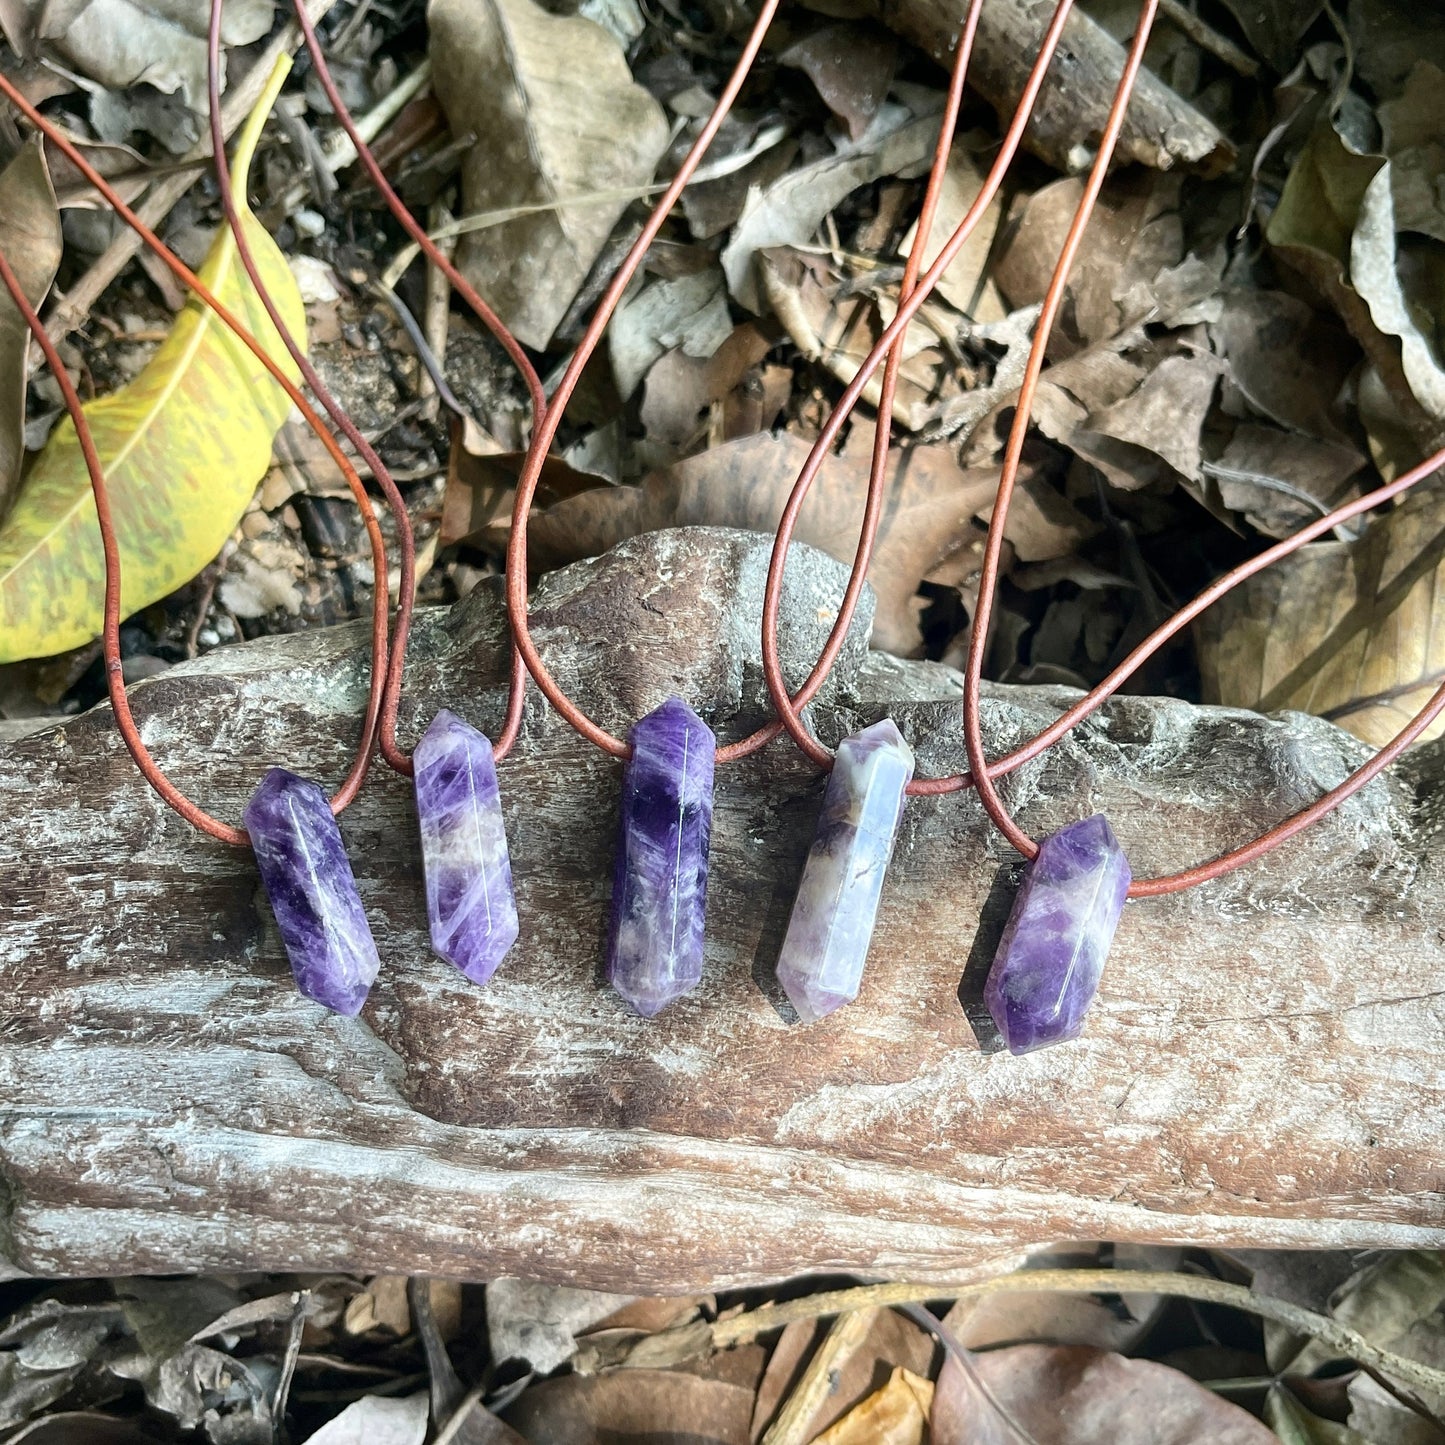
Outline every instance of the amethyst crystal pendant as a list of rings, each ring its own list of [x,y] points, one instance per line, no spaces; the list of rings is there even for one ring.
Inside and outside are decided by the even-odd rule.
[[[778,980],[804,1022],[814,1022],[857,997],[885,877],[914,764],[912,753],[891,719],[886,719],[845,740],[839,747],[825,793],[821,816],[805,867],[778,963]]]
[[[279,768],[270,770],[246,807],[244,818],[262,878],[300,993],[344,1015],[358,1014],[381,965],[340,834],[324,793],[317,784]]]
[[[607,980],[638,1013],[650,1017],[700,982],[703,962],[705,902],[713,795],[715,740],[711,731],[683,701],[674,697],[635,724],[628,737],[634,752],[624,767],[607,962]]]
[[[1129,865],[1103,814],[1067,826],[1045,839],[1026,870],[987,980],[983,999],[1010,1052],[1017,1055],[1077,1037],[1095,993],[1131,880]]]
[[[519,924],[492,746],[486,737],[450,711],[441,710],[419,742],[413,757],[415,792],[421,835],[430,936],[434,952],[477,984],[487,983],[518,936]]]

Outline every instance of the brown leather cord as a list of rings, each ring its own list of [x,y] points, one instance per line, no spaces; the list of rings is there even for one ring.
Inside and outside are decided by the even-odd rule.
[[[547,397],[540,377],[524,349],[476,290],[415,219],[386,178],[368,145],[360,134],[332,76],[304,0],[292,0],[296,19],[320,82],[337,119],[354,146],[359,161],[395,219],[502,346],[524,380],[532,406],[534,437],[547,410]],[[395,730],[411,611],[409,604],[404,614],[399,609],[394,644],[397,657],[387,677],[381,712],[380,735],[390,763],[409,774],[410,763],[395,745]],[[514,644],[509,699],[503,727],[493,745],[494,760],[502,761],[512,749],[520,732],[525,696],[525,668]]]
[[[1097,196],[1137,72],[1154,6],[1146,3],[1089,183],[1041,314],[990,527],[990,554],[974,627],[964,708],[966,736],[972,735],[971,770],[945,778],[913,780],[908,790],[912,795],[948,793],[974,784],[975,774],[985,778],[980,791],[993,819],[1026,857],[1036,854],[1037,844],[1015,826],[990,782],[1040,755],[1111,696],[1168,641],[1229,590],[1333,528],[1400,495],[1445,465],[1445,448],[1390,483],[1339,508],[1223,575],[1141,642],[1113,672],[1033,739],[996,762],[982,756],[978,696],[989,614],[996,585],[1004,524],[1051,322],[1062,299],[1070,264]],[[906,275],[898,314],[869,355],[824,428],[786,509],[774,548],[763,637],[764,668],[774,705],[797,745],[823,766],[831,766],[832,756],[807,730],[795,702],[789,703],[777,655],[776,623],[784,560],[799,509],[822,460],[881,359],[891,363],[909,318],[927,295],[971,227],[967,216],[945,250],[910,297]],[[1336,788],[1251,842],[1207,864],[1160,878],[1136,880],[1130,896],[1148,896],[1181,890],[1240,867],[1302,830],[1376,777],[1445,710],[1445,691],[1442,687],[1400,735]],[[887,425],[888,407],[880,407],[880,433]],[[923,249],[925,232],[921,222],[915,251]],[[881,450],[875,444],[874,472],[879,471]],[[1067,4],[1054,13],[1057,26]]]
[[[399,594],[385,673],[378,729],[378,746],[385,762],[403,776],[413,775],[412,759],[398,746],[395,734],[410,627],[415,603],[415,542],[406,505],[387,468],[326,387],[280,315],[256,266],[240,221],[224,151],[219,85],[222,0],[210,0],[208,35],[208,109],[219,192],[239,256],[271,320],[314,395],[370,468],[386,499],[397,529],[400,564]],[[422,248],[429,258],[453,269],[382,176],[340,96],[318,43],[311,52],[314,66],[336,114],[393,213],[414,238],[420,236]],[[539,375],[513,335],[457,272],[469,304],[518,366],[535,407],[545,402]],[[494,750],[494,758],[503,757],[517,737],[525,698],[525,671],[514,649],[507,708],[502,733]],[[298,0],[297,10],[308,21],[302,0]]]
[[[709,146],[747,78],[780,0],[763,0],[738,61],[711,114],[603,295],[533,436],[518,482],[506,563],[507,601],[515,638],[529,672],[553,707],[583,737],[619,759],[630,757],[630,746],[595,723],[569,698],[545,666],[529,633],[527,606],[527,530],[529,513],[545,459],[567,404],[616,307],[656,235]],[[741,742],[716,749],[716,761],[724,763],[754,752],[778,735],[781,725],[774,722]]]

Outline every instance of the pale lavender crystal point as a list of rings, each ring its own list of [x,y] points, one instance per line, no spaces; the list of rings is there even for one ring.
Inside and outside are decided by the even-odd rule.
[[[684,702],[675,697],[636,723],[628,737],[634,751],[623,770],[620,825],[607,956],[607,980],[638,1013],[650,1017],[700,982],[703,963],[706,890],[713,795],[715,740],[711,731]]]
[[[519,924],[492,745],[485,736],[449,710],[441,710],[419,742],[413,755],[415,792],[421,835],[430,936],[434,952],[477,984],[486,983],[519,935]]]
[[[892,721],[887,718],[841,743],[825,792],[821,816],[803,873],[777,967],[778,980],[804,1022],[814,1022],[857,997],[883,885],[914,764],[913,754]]]
[[[279,768],[268,772],[243,813],[260,874],[300,992],[340,1014],[358,1014],[379,971],[380,961],[338,827],[320,786]]]
[[[1077,1037],[1092,1002],[1132,877],[1129,865],[1103,814],[1064,827],[1044,840],[1035,859],[1028,865],[985,986],[984,1001],[1010,1052],[1017,1055]]]

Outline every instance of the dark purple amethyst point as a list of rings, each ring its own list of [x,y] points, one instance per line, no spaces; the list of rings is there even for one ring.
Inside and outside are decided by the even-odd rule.
[[[335,818],[319,785],[278,768],[269,771],[243,813],[260,875],[301,994],[349,1017],[359,1013],[381,964]]]
[[[712,732],[682,700],[674,697],[635,724],[628,738],[634,750],[623,771],[618,851],[615,870],[607,964],[608,981],[637,1012],[650,1018],[700,981],[703,963],[706,889],[713,793],[715,742]]]
[[[1129,865],[1103,814],[1064,827],[1044,840],[1026,870],[985,986],[984,1001],[1010,1052],[1016,1055],[1075,1038],[1082,1031],[1132,878]]]
[[[430,935],[433,950],[473,982],[487,983],[520,933],[498,783],[491,744],[485,736],[449,710],[441,710],[419,742],[414,753],[414,782],[422,844]]]

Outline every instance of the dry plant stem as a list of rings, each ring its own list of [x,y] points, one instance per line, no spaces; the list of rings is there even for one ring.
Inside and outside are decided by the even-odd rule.
[[[372,669],[361,739],[351,770],[329,802],[337,814],[354,798],[368,770],[382,703],[388,639],[387,570],[384,540],[371,502],[354,467],[298,388],[270,354],[184,263],[169,250],[100,176],[68,138],[40,114],[0,72],[0,90],[22,114],[54,143],[176,276],[246,346],[284,390],[337,463],[362,512],[372,550],[375,595],[372,620]],[[124,743],[147,781],[181,817],[219,841],[238,846],[250,845],[246,831],[221,822],[180,793],[168,780],[141,740],[124,694],[119,662],[120,585],[119,552],[112,537],[103,471],[78,399],[47,336],[41,347],[61,387],[90,474],[106,555],[106,584],[103,614],[103,645],[108,649],[114,644],[113,661],[108,651],[108,683]],[[10,284],[15,279],[7,265],[4,282],[19,306],[22,299]],[[29,325],[34,312],[27,305],[20,308]],[[38,320],[30,329],[41,340]]]
[[[817,1410],[832,1391],[834,1374],[862,1343],[878,1316],[878,1308],[868,1308],[840,1313],[780,1411],[761,1439],[760,1445],[805,1445],[809,1437],[807,1429]]]
[[[426,90],[431,82],[431,62],[424,60],[373,107],[358,119],[353,118],[355,133],[365,143],[372,141],[407,104]],[[356,161],[359,154],[355,138],[344,128],[321,144],[320,151],[327,171],[333,175]],[[288,188],[273,208],[285,215],[306,200],[311,189],[303,176]],[[325,12],[312,9],[312,20],[319,21]],[[298,26],[292,33],[301,40]]]
[[[47,332],[57,343],[88,318],[94,303],[144,243],[138,232],[129,228],[119,234],[53,310],[47,323]],[[237,130],[257,101],[279,57],[294,51],[302,39],[298,28],[289,24],[268,44],[241,82],[232,88],[223,107],[224,132],[228,139]],[[177,169],[155,182],[135,207],[135,213],[146,226],[157,227],[169,214],[179,200],[203,174],[211,155],[209,143],[193,147]],[[335,0],[312,0],[308,12],[318,21],[333,7]]]
[[[1411,1386],[1438,1394],[1445,1393],[1445,1372],[1379,1347],[1336,1320],[1222,1280],[1165,1271],[1073,1270],[1022,1270],[960,1287],[891,1283],[828,1292],[776,1305],[769,1305],[711,1324],[710,1345],[717,1350],[745,1343],[784,1325],[846,1312],[938,1300],[955,1301],[1004,1294],[1039,1292],[1115,1295],[1126,1293],[1161,1294],[1227,1306],[1276,1322],[1295,1333],[1314,1337],[1345,1357]]]
[[[303,0],[294,0],[295,14],[318,77],[337,118],[355,148],[358,159],[394,217],[498,341],[517,368],[527,387],[533,410],[535,435],[545,430],[547,401],[540,377],[525,351],[479,294],[426,233],[391,186],[360,133],[337,88]],[[395,733],[412,601],[403,588],[392,642],[397,661],[387,678],[380,711],[379,734],[389,762],[394,754],[406,764],[400,770],[410,772],[410,765],[396,746]],[[525,671],[521,656],[513,659],[512,685],[504,724],[494,744],[494,758],[500,761],[510,752],[519,735],[525,698]],[[522,579],[522,597],[525,610],[525,572]]]

